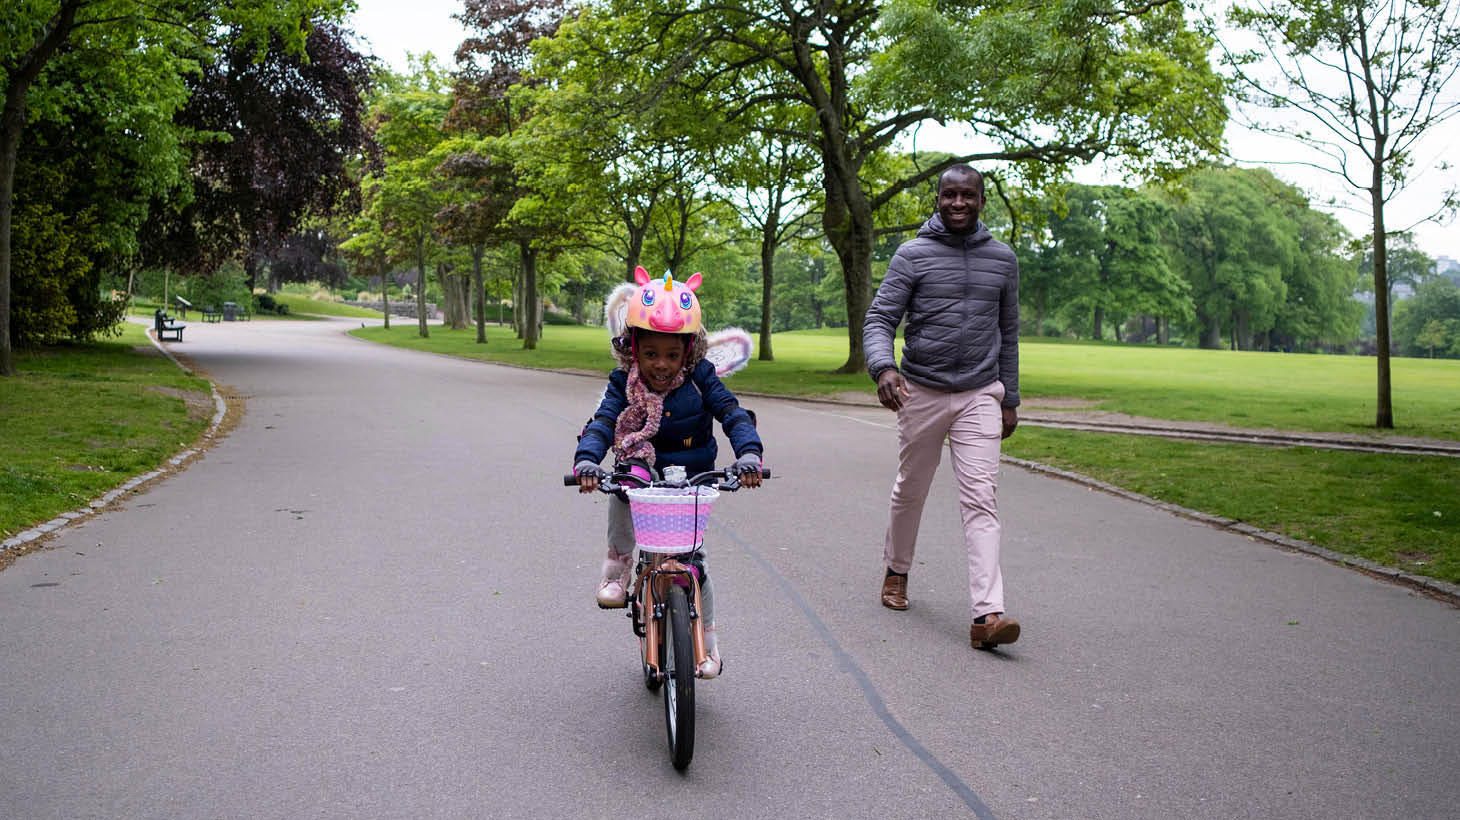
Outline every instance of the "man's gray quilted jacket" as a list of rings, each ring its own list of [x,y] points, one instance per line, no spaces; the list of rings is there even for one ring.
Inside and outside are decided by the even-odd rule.
[[[947,232],[936,214],[921,227],[916,237],[899,247],[867,313],[864,326],[864,342],[869,372],[874,381],[882,371],[895,366],[893,339],[897,325],[906,315],[902,372],[907,379],[938,390],[953,392],[982,388],[997,379],[1005,385],[1004,407],[1018,407],[1018,262],[1010,247],[994,239],[980,220],[974,232],[964,237]]]

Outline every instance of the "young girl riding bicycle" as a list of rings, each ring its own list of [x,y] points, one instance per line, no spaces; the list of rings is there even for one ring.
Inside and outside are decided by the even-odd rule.
[[[647,479],[659,479],[665,466],[681,466],[689,476],[714,469],[718,450],[712,422],[718,420],[735,453],[741,486],[759,487],[762,446],[753,419],[718,377],[715,364],[705,357],[709,347],[695,290],[702,284],[698,272],[682,283],[674,282],[671,274],[652,280],[641,266],[635,270],[637,285],[624,284],[610,297],[608,310],[613,350],[619,364],[610,376],[603,400],[580,436],[573,462],[581,493],[598,489],[598,465],[611,447],[617,464]],[[636,541],[628,503],[615,497],[609,500],[608,547],[596,596],[601,608],[624,608]],[[702,562],[701,592],[707,658],[698,671],[699,678],[714,678],[720,671],[721,659],[716,640],[712,584]],[[625,301],[627,315],[616,315]]]

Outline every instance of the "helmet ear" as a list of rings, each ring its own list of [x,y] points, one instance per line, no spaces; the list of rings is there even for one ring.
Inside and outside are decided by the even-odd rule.
[[[650,282],[650,277],[646,270],[641,266],[637,266],[634,272],[635,280],[638,285],[642,286]]]
[[[696,290],[702,283],[702,273],[696,272],[689,277],[684,283],[685,287],[692,291]]]

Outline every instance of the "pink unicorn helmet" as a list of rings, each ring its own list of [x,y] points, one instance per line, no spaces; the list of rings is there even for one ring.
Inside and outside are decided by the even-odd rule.
[[[627,304],[626,326],[664,333],[677,334],[695,334],[702,328],[701,308],[693,292],[702,284],[702,275],[696,272],[682,283],[676,283],[669,271],[661,278],[652,280],[643,267],[636,267],[635,278],[639,286]]]

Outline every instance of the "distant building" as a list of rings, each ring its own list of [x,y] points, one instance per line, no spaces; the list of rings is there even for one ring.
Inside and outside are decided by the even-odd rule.
[[[1442,275],[1459,285],[1460,285],[1460,261],[1444,255],[1436,257],[1434,271],[1437,274]]]

